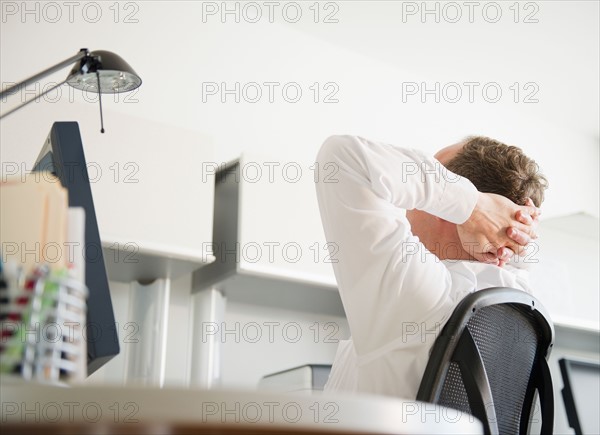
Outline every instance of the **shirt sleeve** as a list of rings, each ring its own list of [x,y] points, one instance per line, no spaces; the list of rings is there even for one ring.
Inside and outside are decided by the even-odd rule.
[[[438,322],[441,308],[452,303],[452,281],[448,269],[435,255],[428,251],[412,233],[405,210],[419,209],[459,225],[468,219],[476,205],[478,192],[470,181],[447,170],[436,160],[413,150],[404,149],[351,136],[331,136],[322,146],[317,157],[319,168],[326,169],[330,176],[317,180],[316,189],[323,226],[332,256],[334,271],[358,356],[370,353],[402,337],[404,332],[420,327],[420,322]]]

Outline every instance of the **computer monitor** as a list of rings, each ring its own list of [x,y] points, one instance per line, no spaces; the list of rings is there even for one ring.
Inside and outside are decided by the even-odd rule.
[[[562,393],[569,424],[574,429],[576,434],[600,434],[600,415],[598,411],[600,404],[600,364],[597,362],[563,358],[559,360],[560,367],[564,386]]]
[[[63,186],[68,190],[69,206],[76,207],[83,207],[85,211],[85,281],[89,290],[86,331],[88,376],[119,353],[119,342],[110,293],[98,226],[80,131],[77,122],[55,122],[34,165],[33,171],[49,171],[55,174]]]

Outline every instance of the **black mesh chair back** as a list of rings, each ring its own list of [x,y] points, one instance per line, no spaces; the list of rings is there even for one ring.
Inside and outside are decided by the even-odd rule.
[[[482,421],[486,434],[528,434],[536,396],[539,395],[541,415],[535,414],[536,419],[541,418],[541,434],[551,434],[553,430],[554,404],[551,378],[547,360],[553,344],[554,332],[553,324],[542,305],[528,293],[514,289],[497,287],[474,292],[460,302],[434,344],[416,399],[438,404],[474,415]]]

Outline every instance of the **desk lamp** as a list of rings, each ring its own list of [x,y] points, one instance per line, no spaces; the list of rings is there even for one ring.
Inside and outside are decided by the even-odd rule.
[[[66,83],[77,89],[89,91],[99,94],[101,125],[101,132],[104,134],[101,97],[101,93],[119,93],[131,91],[140,86],[142,82],[140,78],[129,64],[116,54],[108,51],[98,51],[90,52],[86,49],[81,49],[77,54],[27,79],[8,88],[0,93],[0,101],[30,84],[76,62],[66,79],[37,96],[37,97],[24,102],[0,116],[1,119],[13,113],[32,101],[48,93]]]

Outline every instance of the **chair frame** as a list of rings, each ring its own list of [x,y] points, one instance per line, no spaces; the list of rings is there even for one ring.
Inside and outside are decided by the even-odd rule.
[[[554,341],[554,327],[546,310],[538,300],[524,291],[503,287],[495,287],[474,292],[463,299],[455,309],[432,348],[429,360],[423,376],[417,396],[417,400],[438,404],[451,362],[456,362],[459,366],[471,410],[474,416],[481,420],[486,434],[494,435],[499,433],[490,385],[480,352],[466,325],[477,311],[487,306],[509,304],[522,309],[530,310],[536,317],[542,339],[538,342],[537,356],[524,400],[520,423],[520,434],[528,433],[531,413],[536,394],[539,394],[542,417],[541,434],[553,433],[554,401],[551,374],[547,363]]]

